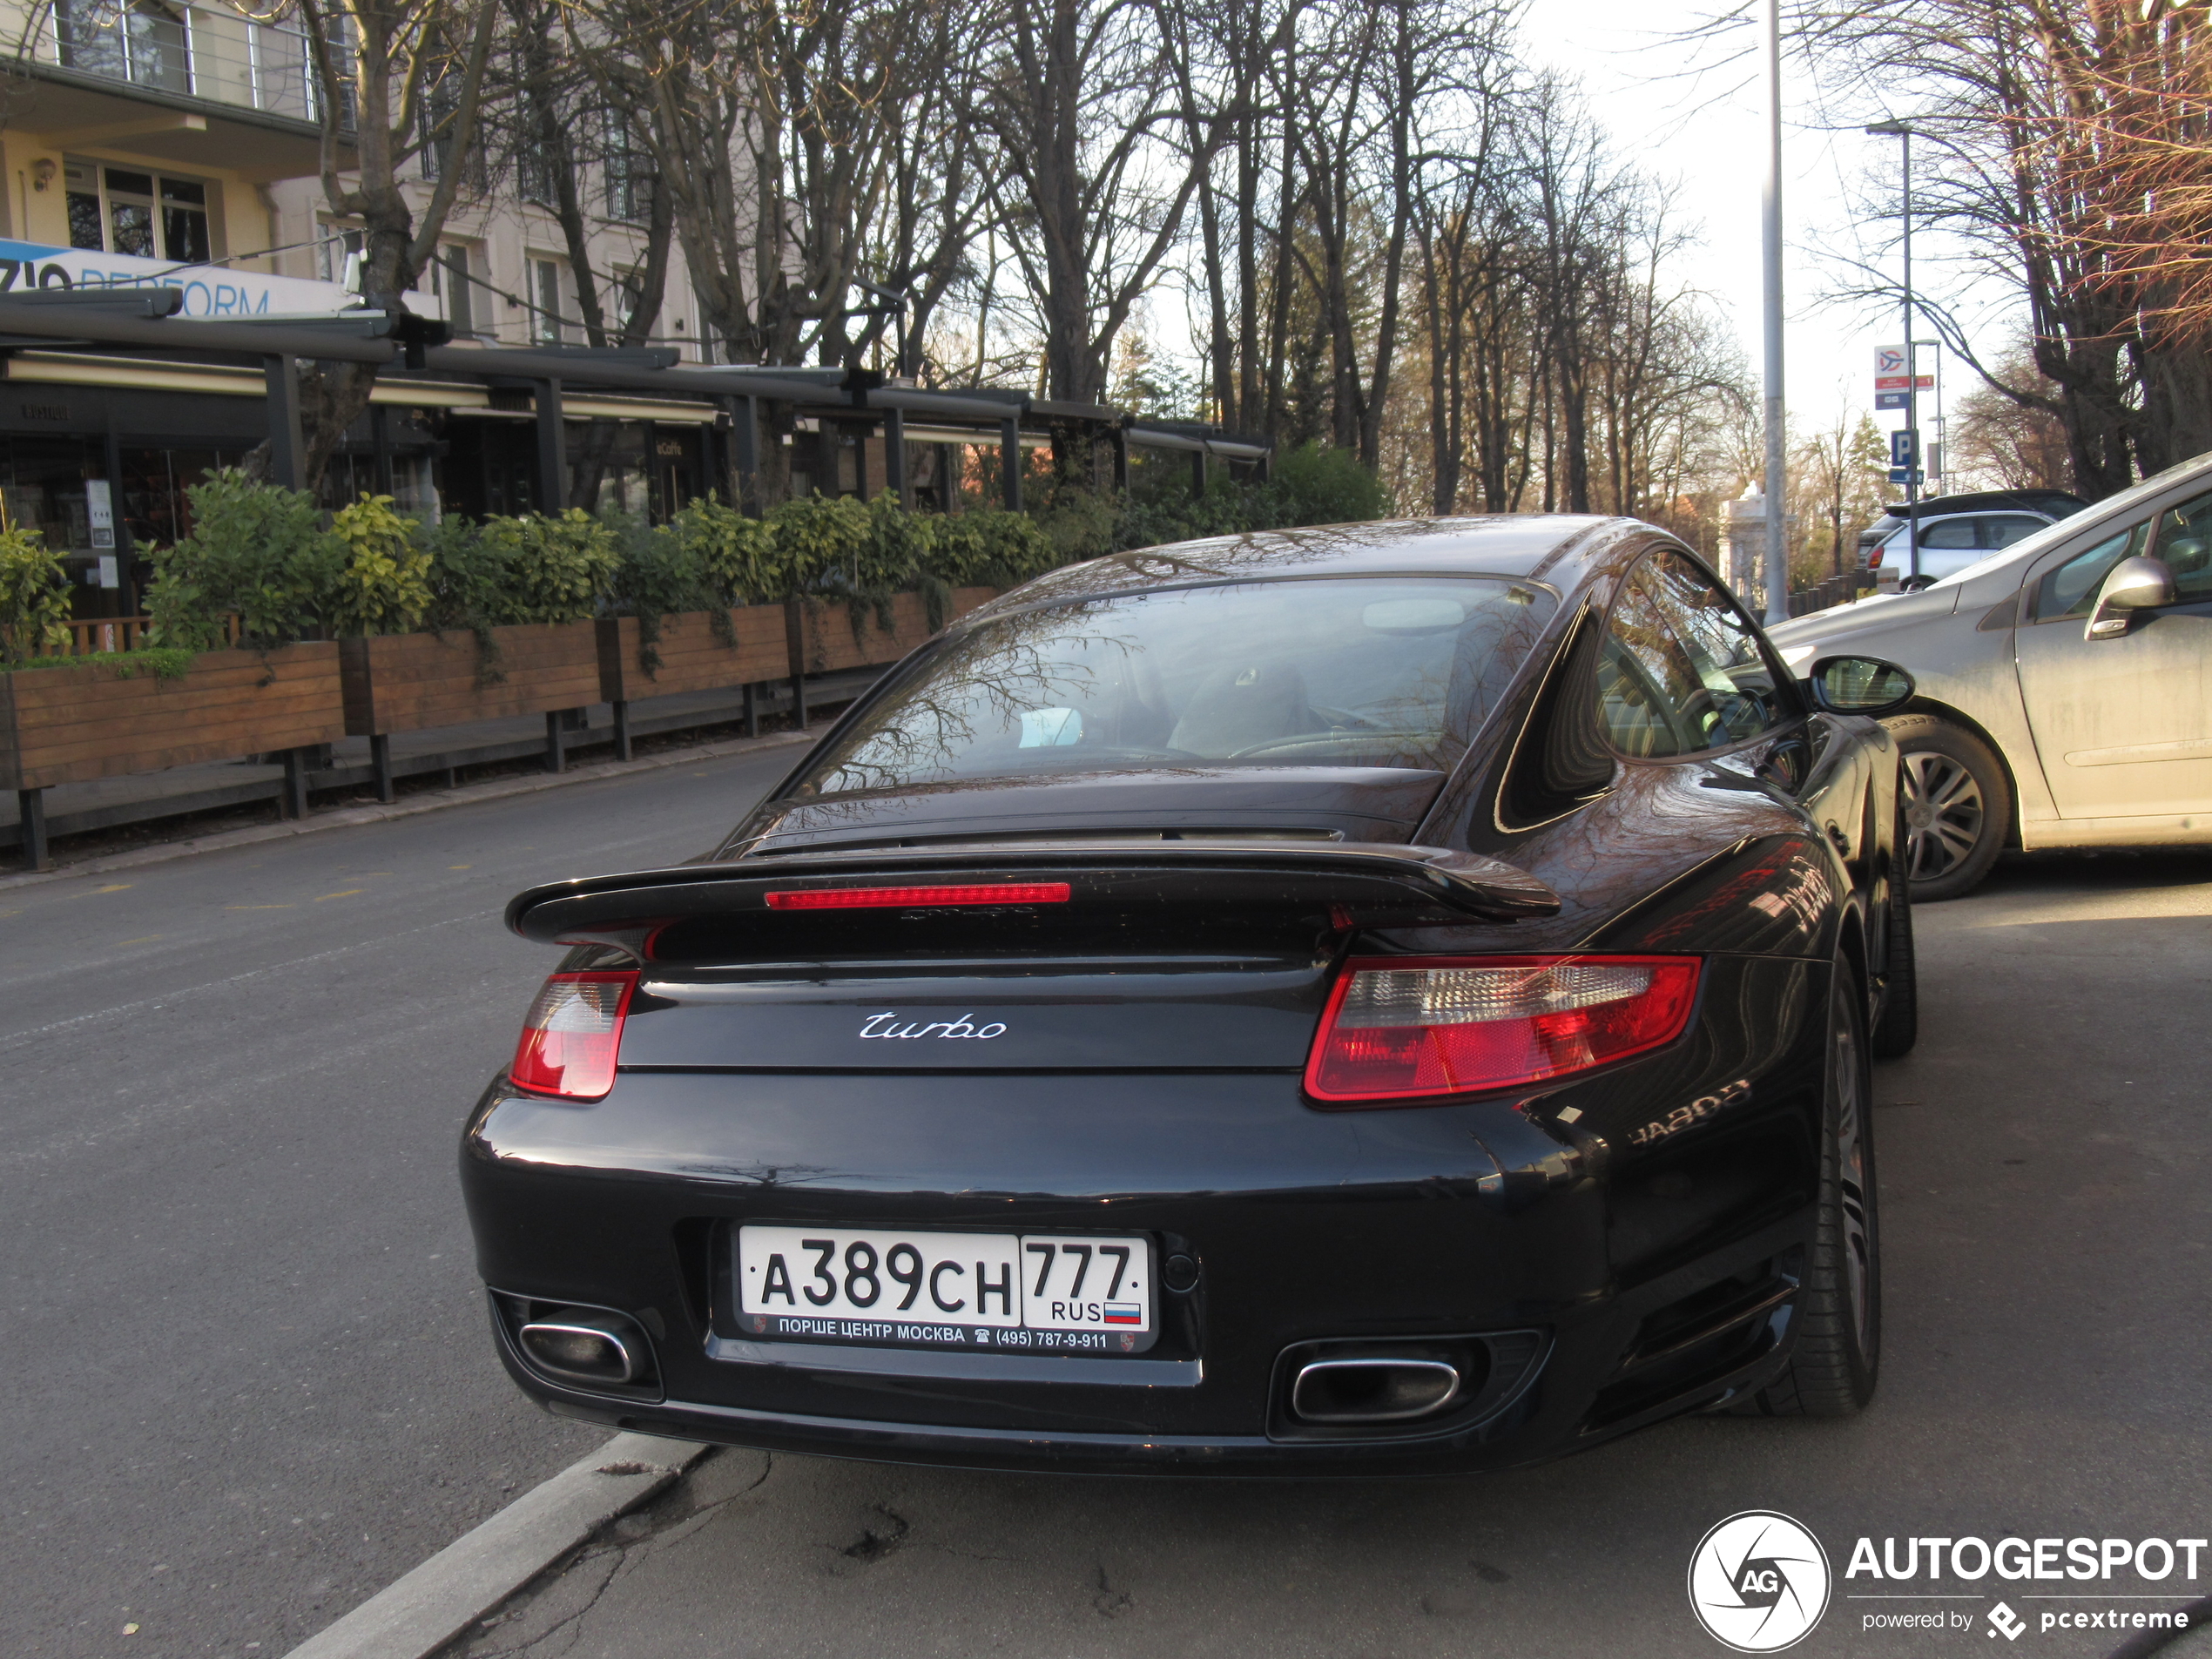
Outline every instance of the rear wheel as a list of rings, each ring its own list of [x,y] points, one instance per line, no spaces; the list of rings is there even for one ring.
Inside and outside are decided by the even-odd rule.
[[[1901,781],[1906,826],[1905,865],[1914,902],[1932,902],[1963,896],[1983,880],[2002,848],[2013,816],[2011,789],[2003,765],[1989,745],[1960,727],[1931,715],[1912,713],[1885,721],[1902,752]]]
[[[1869,1045],[1876,1059],[1896,1059],[1911,1052],[1918,1040],[1917,977],[1911,891],[1900,867],[1890,880],[1885,992],[1880,1017],[1872,1032]],[[1908,840],[1901,826],[1897,845],[1900,861]]]
[[[1838,961],[1833,974],[1828,1042],[1829,1058],[1817,1223],[1797,1304],[1797,1339],[1787,1370],[1757,1397],[1752,1409],[1769,1414],[1831,1418],[1854,1415],[1871,1399],[1878,1377],[1881,1322],[1879,1262],[1870,1081],[1861,1035],[1861,1003],[1848,964]]]

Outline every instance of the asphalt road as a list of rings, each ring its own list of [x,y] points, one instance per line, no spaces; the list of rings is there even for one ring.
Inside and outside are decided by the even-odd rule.
[[[0,1401],[6,1426],[0,1490],[0,1655],[277,1656],[605,1438],[605,1432],[544,1417],[520,1399],[493,1360],[453,1169],[459,1126],[480,1085],[508,1056],[526,1002],[555,954],[505,934],[498,912],[514,890],[539,880],[688,857],[711,844],[794,759],[786,748],[0,894]]]
[[[1915,1056],[1877,1070],[1877,1118],[1888,1278],[1886,1376],[1872,1410],[1848,1423],[1690,1418],[1552,1467],[1484,1479],[1337,1484],[1157,1483],[914,1470],[725,1452],[657,1509],[627,1520],[466,1650],[542,1659],[695,1659],[695,1656],[1696,1656],[1725,1652],[1693,1624],[1684,1586],[1691,1553],[1708,1527],[1745,1508],[1782,1510],[1821,1538],[1836,1571],[1835,1599],[1801,1653],[2110,1655],[2126,1634],[2043,1629],[2043,1615],[2173,1605],[2106,1595],[2212,1589],[2212,1556],[2196,1582],[1943,1581],[1944,1602],[1862,1600],[1908,1587],[1844,1575],[1858,1538],[2212,1537],[2206,1423],[2212,1403],[2212,1121],[2205,1088],[2212,925],[2212,856],[2054,858],[2010,864],[1976,897],[1920,912],[1925,1037]],[[1959,1628],[1898,1633],[1867,1622],[1898,1611],[1958,1613]],[[1986,1624],[2001,1595],[2026,1628],[2004,1641]]]

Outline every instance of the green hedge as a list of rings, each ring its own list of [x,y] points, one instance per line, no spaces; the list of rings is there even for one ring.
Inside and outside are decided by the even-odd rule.
[[[424,525],[397,513],[390,496],[367,496],[327,518],[309,495],[255,482],[229,469],[188,489],[195,520],[192,535],[150,554],[156,573],[146,601],[158,646],[204,649],[223,643],[226,616],[239,616],[242,644],[262,648],[305,638],[462,628],[487,641],[492,627],[615,615],[638,617],[647,667],[657,666],[658,621],[665,616],[807,597],[849,606],[857,631],[873,610],[888,624],[892,596],[916,590],[941,626],[953,588],[1014,585],[1062,563],[1159,543],[1297,524],[1375,518],[1386,506],[1379,485],[1345,453],[1308,447],[1285,455],[1269,483],[1244,485],[1219,478],[1203,497],[1174,486],[1132,499],[1059,491],[1033,515],[981,506],[954,516],[907,511],[894,498],[799,498],[756,520],[710,499],[691,503],[665,525],[583,511]],[[7,536],[0,536],[0,607],[15,568]],[[1,607],[0,627],[32,628]]]

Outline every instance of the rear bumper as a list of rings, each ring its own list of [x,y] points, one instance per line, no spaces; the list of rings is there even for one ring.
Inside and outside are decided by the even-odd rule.
[[[1314,1111],[1288,1073],[899,1076],[625,1071],[606,1100],[583,1107],[488,1089],[465,1133],[460,1165],[484,1283],[509,1298],[622,1310],[650,1331],[658,1372],[649,1398],[563,1385],[524,1359],[495,1299],[495,1341],[517,1386],[558,1413],[646,1432],[819,1454],[958,1465],[1116,1473],[1445,1473],[1535,1462],[1764,1383],[1788,1355],[1791,1272],[1811,1234],[1820,1042],[1798,1010],[1823,1005],[1823,971],[1808,964],[1715,959],[1700,1019],[1680,1045],[1544,1098],[1360,1112]],[[1144,1232],[1201,1264],[1195,1287],[1160,1292],[1162,1335],[1149,1353],[1110,1358],[864,1348],[750,1339],[730,1317],[723,1274],[730,1227],[745,1221],[941,1230]],[[1526,1361],[1472,1409],[1423,1425],[1314,1433],[1285,1420],[1285,1352],[1318,1340],[1439,1342],[1480,1339]],[[1630,1137],[1689,1112],[1680,1133]]]

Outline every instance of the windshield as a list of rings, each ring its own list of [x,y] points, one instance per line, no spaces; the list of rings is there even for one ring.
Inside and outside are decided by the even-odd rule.
[[[923,660],[804,777],[794,792],[808,798],[1016,774],[1198,765],[1388,766],[1450,770],[1535,640],[1555,601],[1540,588],[1501,579],[1379,577],[1264,581],[1120,595],[1024,612],[977,625]]]

